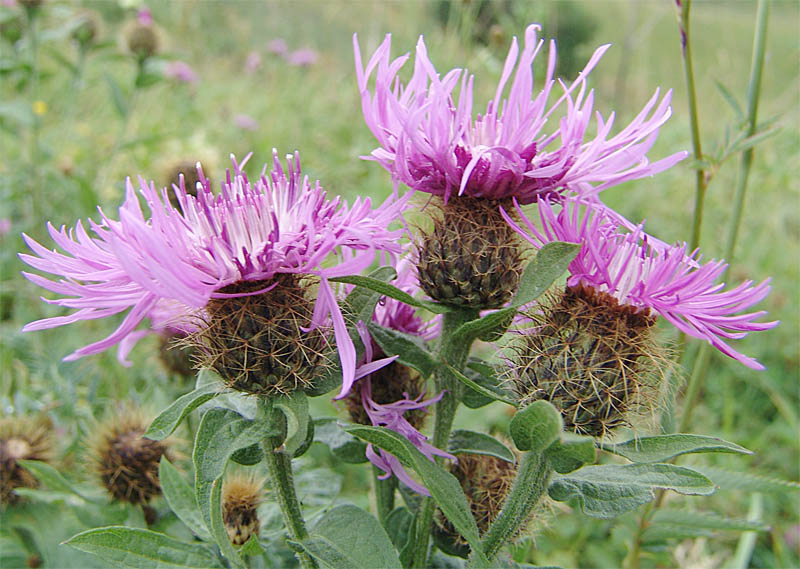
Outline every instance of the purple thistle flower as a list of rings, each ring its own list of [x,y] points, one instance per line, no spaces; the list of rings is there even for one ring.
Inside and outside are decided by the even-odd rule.
[[[143,26],[152,26],[154,22],[151,11],[147,6],[138,10],[136,18],[138,23]]]
[[[254,131],[258,130],[259,126],[258,122],[252,116],[245,114],[241,113],[234,116],[234,122],[236,126],[243,130]]]
[[[182,61],[172,61],[165,66],[164,75],[169,78],[171,78],[184,83],[195,83],[198,78],[196,73],[188,64]]]
[[[286,59],[289,64],[295,66],[309,66],[314,64],[318,58],[318,54],[313,48],[301,48],[286,55]]]
[[[395,194],[374,210],[369,199],[357,199],[351,207],[338,197],[329,200],[318,182],[313,186],[301,172],[298,152],[287,157],[288,170],[284,171],[274,150],[272,172],[265,166],[259,179],[252,183],[242,170],[249,156],[240,164],[236,163],[216,196],[198,164],[197,198],[187,193],[181,178],[180,187],[172,186],[181,209],[171,207],[166,188],[160,192],[142,180],[139,192],[151,212],[145,216],[132,183],[128,179],[125,202],[119,209],[119,221],[108,218],[100,209],[101,222],[88,221],[95,236],[91,237],[79,220],[74,229],[56,229],[48,223],[49,234],[64,253],[48,250],[27,235],[22,235],[35,255],[20,254],[22,260],[36,269],[63,277],[55,282],[35,274],[23,273],[32,282],[63,297],[44,302],[77,309],[72,315],[48,318],[25,325],[24,331],[46,329],[84,320],[101,318],[128,311],[120,326],[110,336],[81,348],[64,358],[68,361],[103,351],[129,338],[144,319],[159,310],[201,312],[211,299],[233,296],[217,292],[224,287],[244,281],[270,280],[280,274],[314,275],[321,280],[310,328],[332,322],[343,370],[343,388],[346,392],[355,379],[355,349],[328,279],[360,272],[372,263],[378,250],[398,254],[401,248],[397,241],[405,229],[389,230],[389,225],[400,217],[407,204],[408,195],[398,199]],[[324,263],[333,255],[339,256],[339,264]],[[257,294],[267,289],[244,294]]]
[[[534,96],[532,63],[545,42],[537,39],[538,25],[529,25],[525,33],[525,45],[517,65],[519,46],[514,38],[493,100],[489,102],[485,113],[473,119],[473,77],[464,70],[452,69],[442,79],[430,62],[422,36],[417,44],[413,76],[406,85],[396,77],[410,55],[390,60],[391,39],[389,35],[363,67],[358,42],[354,35],[356,69],[365,121],[381,145],[367,158],[378,162],[398,180],[417,190],[441,196],[446,202],[453,194],[497,200],[514,197],[522,204],[534,203],[538,198],[567,191],[594,194],[613,185],[662,172],[687,156],[683,151],[651,164],[646,157],[661,127],[671,114],[669,91],[660,101],[658,90],[632,122],[616,135],[610,136],[615,114],[606,119],[596,112],[596,136],[585,142],[586,131],[591,121],[594,98],[593,90],[587,91],[587,76],[610,45],[600,46],[571,86],[553,77],[556,58],[555,42],[550,41],[548,65],[542,90]],[[565,114],[548,132],[544,126],[559,107],[566,107]],[[557,82],[561,88],[556,101],[548,107],[548,101]],[[501,97],[516,66],[516,72],[506,99]],[[376,85],[371,93],[368,84],[374,72]],[[453,92],[460,86],[457,102]]]
[[[253,73],[259,69],[262,64],[262,57],[258,51],[252,50],[254,51],[249,52],[246,58],[245,65],[245,70],[249,73]]]
[[[564,241],[582,244],[582,250],[569,266],[568,286],[583,285],[613,296],[621,304],[660,315],[687,335],[707,341],[723,353],[752,369],[765,369],[759,362],[738,352],[726,343],[723,338],[742,339],[749,332],[774,328],[779,322],[755,322],[765,311],[741,313],[765,298],[770,290],[769,279],[755,286],[750,280],[723,292],[724,283],[714,284],[727,267],[724,261],[713,260],[701,265],[699,252],[687,253],[687,244],[657,248],[652,245],[641,224],[628,233],[621,232],[617,220],[606,210],[581,207],[574,198],[563,201],[561,212],[556,213],[550,200],[539,200],[538,206],[542,229],[538,230],[515,204],[525,228],[521,227],[504,211],[500,211],[508,223],[537,249],[552,241]]]
[[[284,56],[288,54],[288,46],[285,40],[281,38],[275,38],[277,39],[270,40],[267,45],[267,51],[277,55]]]

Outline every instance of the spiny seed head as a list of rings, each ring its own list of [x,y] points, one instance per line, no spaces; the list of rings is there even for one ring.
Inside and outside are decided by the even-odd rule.
[[[663,372],[666,360],[654,339],[654,318],[633,307],[620,305],[613,296],[577,284],[540,307],[542,312],[528,316],[539,326],[533,332],[524,335],[512,360],[509,382],[523,406],[540,399],[548,400],[561,412],[566,428],[583,435],[602,436],[609,430],[626,423],[628,414],[648,407],[654,379]]]
[[[151,25],[146,25],[136,22],[129,26],[125,35],[125,43],[129,52],[141,60],[147,59],[158,53],[160,46],[160,40],[157,30]]]
[[[517,465],[492,456],[473,454],[458,454],[458,461],[450,464],[450,471],[459,481],[481,535],[485,534],[500,512],[513,483],[517,470]],[[441,512],[437,512],[437,532],[446,537],[447,541],[456,545],[456,554],[468,554],[469,547],[464,539]]]
[[[228,477],[223,488],[222,500],[223,522],[229,539],[233,545],[244,545],[253,535],[258,536],[260,525],[257,510],[263,498],[263,481],[249,475],[236,474]]]
[[[292,274],[278,274],[270,281],[245,281],[223,288],[219,292],[227,294],[238,294],[258,291],[274,285],[272,289],[260,294],[211,299],[206,308],[206,318],[199,330],[190,336],[198,347],[205,366],[215,369],[230,388],[246,393],[270,397],[313,386],[313,382],[330,364],[328,342],[324,331],[319,328],[304,333],[310,325],[314,304],[308,297],[309,283]]]
[[[17,503],[20,499],[14,490],[18,488],[34,488],[38,486],[38,481],[30,472],[18,464],[18,460],[29,460],[50,461],[52,454],[52,439],[51,435],[52,427],[48,419],[40,418],[7,416],[0,419],[0,505],[4,506]]]
[[[445,205],[439,198],[433,198],[430,207],[434,207],[432,231],[422,232],[422,239],[417,248],[417,269],[420,286],[430,297],[439,302],[459,306],[484,309],[497,308],[508,302],[518,287],[524,259],[524,253],[518,235],[501,216],[498,208],[505,202],[472,197],[452,197]],[[505,203],[507,211],[512,211],[509,203]]]
[[[183,378],[188,378],[194,376],[195,372],[195,367],[194,362],[198,357],[195,349],[187,339],[186,335],[181,333],[174,333],[161,336],[159,348],[159,353],[160,359],[167,370]]]
[[[159,463],[163,455],[168,455],[169,444],[163,441],[154,441],[143,437],[150,421],[139,411],[129,406],[115,413],[96,427],[90,443],[95,471],[103,486],[113,498],[138,505],[146,504],[161,492],[158,476]]]
[[[379,369],[360,381],[371,381],[371,398],[376,404],[384,405],[396,402],[405,398],[404,394],[408,394],[408,399],[417,399],[424,392],[424,381],[418,373],[410,368],[395,361]],[[345,399],[349,415],[352,422],[364,425],[372,425],[370,418],[363,406],[361,389],[353,389]],[[403,416],[415,429],[419,430],[423,427],[427,413],[425,408],[407,410]],[[375,352],[374,360],[385,357],[382,351],[374,346]]]

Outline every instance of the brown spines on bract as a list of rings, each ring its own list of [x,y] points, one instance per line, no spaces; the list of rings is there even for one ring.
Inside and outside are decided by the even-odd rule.
[[[19,495],[14,491],[19,488],[38,488],[38,480],[26,469],[19,464],[19,460],[28,460],[49,461],[52,456],[52,428],[48,419],[27,417],[7,416],[0,419],[0,505],[13,505],[19,501]]]
[[[141,60],[151,57],[159,52],[161,42],[158,33],[152,25],[145,25],[138,22],[134,22],[128,26],[125,32],[125,43],[129,52],[137,57]]]
[[[603,436],[611,429],[628,423],[628,415],[648,407],[654,382],[664,370],[666,359],[654,338],[654,319],[646,313],[629,306],[621,306],[613,296],[579,285],[571,287],[538,307],[540,312],[529,315],[537,326],[530,333],[526,334],[515,348],[509,382],[523,406],[540,399],[549,401],[561,412],[567,429],[583,435]]]
[[[162,492],[158,477],[159,464],[163,455],[168,455],[169,444],[163,441],[154,441],[143,437],[150,422],[141,413],[131,408],[124,408],[96,426],[90,444],[96,474],[103,486],[114,499],[138,505],[145,505]]]
[[[459,481],[481,535],[486,533],[501,511],[515,478],[517,471],[517,465],[492,456],[473,454],[459,454],[457,462],[451,464],[450,471]],[[462,556],[468,555],[469,547],[464,539],[439,510],[436,519],[436,533],[453,547],[452,553]]]
[[[404,399],[407,392],[409,399],[416,399],[424,392],[424,381],[418,373],[405,365],[396,362],[392,362],[359,381],[345,399],[346,406],[352,422],[364,425],[373,425],[363,405],[360,386],[362,382],[369,380],[371,384],[371,398],[376,403],[386,405]],[[419,430],[423,427],[427,413],[426,408],[409,410],[403,416],[415,429]],[[375,360],[385,357],[382,351],[378,350],[374,358]]]
[[[257,509],[263,498],[263,481],[251,476],[237,474],[228,477],[223,487],[222,500],[223,522],[229,539],[233,545],[243,545],[254,535],[258,537],[260,526]]]
[[[194,376],[196,367],[195,362],[199,359],[196,352],[196,348],[186,341],[186,334],[174,333],[167,335],[162,335],[159,346],[159,357],[165,368],[170,372],[178,375],[183,378],[188,378]]]
[[[510,201],[497,201],[478,198],[453,197],[446,204],[433,202],[427,207],[437,208],[433,214],[433,226],[431,230],[422,232],[421,241],[417,248],[417,271],[420,285],[424,292],[438,302],[459,306],[484,309],[500,307],[510,300],[519,285],[525,254],[518,235],[501,216],[499,208],[503,204],[505,211],[514,211]]]
[[[253,292],[275,285],[270,290],[259,294],[211,299],[206,308],[206,317],[199,331],[190,336],[190,340],[197,345],[203,365],[215,369],[230,388],[243,392],[267,397],[289,393],[312,386],[314,381],[330,366],[329,347],[324,329],[318,328],[304,333],[310,325],[314,303],[307,297],[308,283],[291,274],[277,274],[272,281],[254,281],[242,282],[220,289],[219,293],[234,294]]]

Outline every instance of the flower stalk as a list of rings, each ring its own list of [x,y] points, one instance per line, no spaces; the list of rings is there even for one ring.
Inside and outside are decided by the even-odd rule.
[[[373,465],[372,467],[374,496],[375,494],[376,507],[378,518],[382,525],[385,525],[386,519],[393,510],[395,501],[395,492],[397,485],[397,477],[390,477],[383,480],[378,477],[383,473],[379,468]]]

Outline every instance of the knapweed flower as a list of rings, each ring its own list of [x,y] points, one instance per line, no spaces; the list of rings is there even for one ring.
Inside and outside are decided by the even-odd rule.
[[[232,544],[239,546],[244,545],[252,536],[258,537],[260,525],[257,509],[263,500],[263,479],[258,479],[251,475],[237,473],[227,477],[223,486],[222,501],[223,523],[228,537]]]
[[[72,360],[110,348],[131,336],[150,313],[168,304],[182,306],[200,329],[211,365],[235,388],[256,393],[270,393],[289,383],[309,383],[328,341],[319,330],[332,324],[342,366],[344,394],[355,380],[356,354],[329,278],[362,272],[374,260],[376,252],[400,253],[399,239],[405,228],[388,229],[405,209],[408,197],[393,196],[374,210],[369,199],[358,199],[350,206],[339,198],[329,199],[319,183],[312,185],[302,173],[298,153],[288,157],[285,171],[274,150],[273,170],[268,173],[266,165],[257,181],[250,181],[237,162],[216,196],[201,170],[197,196],[189,195],[183,186],[173,188],[181,208],[172,208],[165,189],[160,192],[142,180],[139,193],[150,212],[145,214],[130,179],[117,221],[100,212],[101,222],[89,222],[93,238],[79,221],[74,229],[48,227],[51,237],[64,252],[50,251],[28,236],[23,236],[35,255],[19,256],[36,269],[63,277],[55,282],[35,274],[24,273],[29,280],[64,297],[45,301],[78,310],[71,314],[29,323],[23,330],[36,330],[128,312],[119,327],[106,338],[79,349],[65,359]],[[308,289],[317,280],[318,291]],[[314,292],[316,304],[308,298]]]
[[[182,61],[172,61],[165,66],[164,73],[165,76],[180,82],[189,83],[195,83],[198,79],[197,75],[190,65]]]
[[[381,145],[368,156],[389,171],[394,179],[416,190],[438,195],[446,202],[454,195],[500,200],[514,197],[522,204],[532,203],[541,197],[571,191],[593,194],[618,183],[659,173],[687,156],[684,151],[650,164],[646,156],[661,127],[671,114],[669,91],[660,101],[658,90],[629,125],[611,137],[614,113],[606,119],[597,112],[594,137],[586,141],[586,132],[593,118],[594,92],[587,89],[587,77],[609,46],[598,47],[579,76],[569,85],[554,78],[556,55],[555,42],[550,42],[548,64],[541,91],[534,94],[532,63],[545,42],[537,39],[538,25],[529,25],[525,33],[525,45],[520,56],[516,37],[512,43],[493,99],[488,103],[486,112],[473,119],[473,76],[456,67],[441,78],[431,63],[422,36],[417,44],[413,76],[405,85],[396,77],[409,55],[390,60],[391,39],[389,35],[363,67],[358,42],[354,39],[357,78],[365,121]],[[502,95],[516,67],[507,98]],[[561,108],[565,111],[559,120],[554,113]],[[368,86],[374,73],[374,91]],[[553,104],[547,104],[552,95],[557,97]]]
[[[259,129],[259,125],[256,119],[251,116],[246,114],[241,113],[234,116],[234,121],[235,125],[241,129],[249,131],[255,131]]]
[[[17,462],[21,460],[49,461],[52,457],[53,444],[52,425],[48,419],[22,416],[5,416],[0,419],[0,506],[4,506],[17,503],[20,497],[15,490],[19,488],[36,488],[39,483],[36,477]]]
[[[249,73],[253,73],[261,67],[262,63],[262,59],[261,55],[258,51],[252,50],[254,51],[249,52],[246,58],[245,63],[245,70]]]
[[[267,51],[273,54],[283,56],[287,55],[289,51],[288,46],[285,40],[281,38],[275,38],[277,39],[270,40],[267,44]]]
[[[624,232],[606,211],[581,206],[574,200],[565,201],[560,213],[548,199],[539,202],[539,216],[544,227],[540,230],[518,210],[525,227],[518,224],[505,213],[507,221],[527,240],[538,248],[551,241],[564,241],[582,244],[581,251],[569,266],[568,287],[581,287],[611,298],[621,306],[651,317],[660,315],[685,334],[708,342],[721,352],[752,369],[760,370],[764,367],[754,359],[737,352],[723,339],[741,339],[750,332],[771,329],[779,322],[756,322],[766,311],[743,312],[764,299],[770,291],[769,278],[757,285],[748,280],[729,290],[724,290],[725,284],[715,282],[727,267],[724,261],[702,263],[698,252],[688,252],[686,244],[671,246],[665,250],[653,250],[641,225],[629,232]]]
[[[295,66],[308,66],[312,65],[317,61],[318,57],[317,51],[311,48],[301,48],[286,55],[286,59],[289,64]]]
[[[348,409],[351,419],[357,423],[386,427],[402,435],[432,461],[435,455],[453,458],[453,456],[432,446],[420,431],[427,413],[427,408],[440,400],[444,393],[425,401],[425,380],[415,371],[396,361],[393,361],[359,380],[353,392],[347,397]],[[385,298],[377,305],[372,321],[381,326],[426,340],[433,340],[440,332],[440,317],[430,321],[425,321],[417,315],[413,307],[393,299]],[[421,494],[429,495],[427,490],[409,476],[395,456],[381,449],[377,451],[370,444],[367,449],[367,458],[385,473],[379,477],[384,479],[394,475],[406,485]],[[399,276],[392,284],[414,296],[419,290],[412,265],[407,255],[395,265]],[[385,354],[371,337],[366,327],[362,325],[359,329],[365,348],[365,364],[363,370],[388,356],[395,358],[395,354]]]
[[[762,300],[769,292],[768,280],[756,286],[750,280],[728,291],[715,282],[727,265],[717,260],[702,265],[698,253],[688,254],[686,244],[654,248],[640,225],[630,232],[624,231],[606,210],[583,206],[573,197],[556,206],[546,198],[538,201],[541,230],[518,210],[522,224],[506,215],[507,222],[537,248],[555,240],[582,244],[581,250],[570,265],[566,289],[541,303],[530,316],[535,326],[523,334],[509,365],[510,383],[523,405],[542,398],[552,403],[561,411],[566,427],[584,435],[602,436],[618,425],[628,423],[628,413],[650,411],[655,389],[669,362],[654,335],[653,324],[659,315],[688,335],[705,340],[729,356],[754,369],[763,369],[758,362],[735,351],[723,338],[741,338],[751,331],[771,329],[777,322],[755,322],[764,312],[742,312]]]

